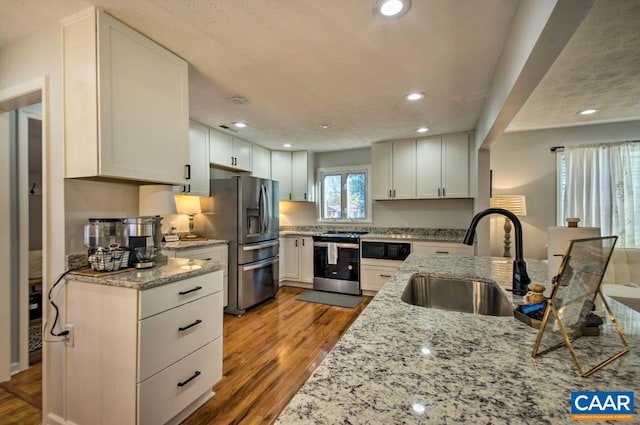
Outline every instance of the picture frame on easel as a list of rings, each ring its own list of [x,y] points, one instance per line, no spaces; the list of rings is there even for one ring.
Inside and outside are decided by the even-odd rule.
[[[618,323],[601,291],[602,280],[618,237],[616,236],[601,237],[571,240],[557,275],[553,280],[553,286],[532,352],[534,358],[563,346],[567,346],[580,375],[587,377],[629,352],[629,346]],[[587,316],[593,311],[598,295],[600,297],[611,322],[622,343],[622,350],[606,358],[587,370],[584,369],[575,345],[577,339],[586,335]],[[548,345],[552,343],[551,347],[540,349],[543,341]]]

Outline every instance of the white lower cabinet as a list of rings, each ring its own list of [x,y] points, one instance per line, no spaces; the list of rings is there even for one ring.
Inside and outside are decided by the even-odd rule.
[[[223,262],[225,265],[223,269],[223,306],[228,306],[228,245],[223,244],[212,246],[187,248],[178,250],[166,249],[163,250],[163,254],[173,258],[185,258],[209,260],[213,260]]]
[[[66,324],[72,326],[72,337],[65,347],[64,392],[66,422],[80,425],[91,424],[152,424],[179,423],[213,395],[211,387],[222,378],[222,353],[223,319],[222,294],[223,271],[219,270],[144,290],[81,282],[69,275],[65,288],[65,300]]]
[[[393,274],[395,274],[398,268],[404,261],[389,260],[366,258],[361,258],[361,265],[360,280],[361,290],[366,291],[371,291],[375,292],[379,291]]]
[[[313,283],[313,241],[312,237],[291,236],[286,236],[281,239],[281,255],[283,258],[281,265],[282,269],[282,280],[289,280],[307,283]]]
[[[412,253],[421,254],[437,254],[448,255],[471,256],[475,255],[473,246],[469,246],[461,243],[447,242],[431,242],[415,241],[412,245]]]

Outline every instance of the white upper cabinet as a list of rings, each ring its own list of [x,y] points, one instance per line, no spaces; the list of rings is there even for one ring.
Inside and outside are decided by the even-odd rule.
[[[448,135],[426,138],[417,141],[416,157],[417,167],[417,198],[469,198],[469,136],[465,133]]]
[[[292,163],[291,167],[292,173],[291,177],[292,181],[292,187],[291,200],[296,201],[305,201],[314,202],[314,186],[315,180],[314,157],[313,153],[306,151],[297,151],[292,153]]]
[[[183,187],[184,194],[203,196],[210,196],[210,186],[209,145],[209,136],[208,127],[191,120],[189,130],[189,163],[187,179],[187,185]]]
[[[253,145],[252,150],[252,175],[260,178],[271,179],[271,157],[270,150],[258,145]]]
[[[416,195],[416,164],[415,160],[416,150],[416,144],[414,140],[377,143],[372,144],[371,156],[373,179],[373,198],[377,200],[394,199],[415,199]]]
[[[271,173],[272,179],[279,182],[279,201],[289,201],[292,190],[291,171],[291,152],[273,150],[271,153]]]
[[[312,152],[302,151],[291,152],[285,151],[271,151],[271,175],[273,180],[279,181],[279,200],[284,201],[301,201],[314,202],[314,197],[315,172],[314,163],[314,155]]]
[[[209,157],[210,163],[222,166],[228,168],[246,171],[251,171],[251,151],[252,144],[244,140],[237,138],[225,133],[209,128],[210,146],[210,152]]]
[[[63,23],[63,98],[65,149],[65,176],[70,178],[79,177],[103,177],[171,184],[185,184],[186,166],[188,162],[189,139],[188,66],[186,61],[102,11],[91,10],[75,16]]]

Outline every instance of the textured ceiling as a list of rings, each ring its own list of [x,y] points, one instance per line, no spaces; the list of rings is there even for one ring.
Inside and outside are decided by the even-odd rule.
[[[417,127],[430,126],[430,135],[474,129],[519,1],[515,0],[414,0],[410,12],[399,20],[378,20],[371,11],[376,0],[183,0],[0,0],[0,47],[90,5],[97,5],[186,59],[190,64],[190,117],[213,127],[239,120],[247,121],[251,127],[237,131],[238,136],[271,148],[281,148],[283,143],[293,143],[293,149],[336,150],[365,146],[376,141],[413,137]],[[640,0],[599,0],[551,69],[507,129],[511,131],[640,118],[640,29]],[[401,98],[412,89],[427,92],[427,99],[410,105]],[[601,113],[588,117],[577,117],[574,112],[587,107],[598,107]],[[235,94],[248,98],[248,103],[239,106],[228,99]],[[330,129],[321,129],[320,123],[331,123]]]
[[[598,0],[556,61],[508,127],[506,131],[518,131],[640,119],[640,0]],[[600,110],[596,115],[578,116],[577,111],[595,107]]]

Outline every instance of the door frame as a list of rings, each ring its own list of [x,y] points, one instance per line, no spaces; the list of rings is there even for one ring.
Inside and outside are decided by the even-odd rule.
[[[47,178],[48,172],[46,158],[47,158],[48,134],[49,125],[48,118],[49,97],[48,76],[42,76],[5,89],[0,90],[0,119],[8,126],[8,112],[14,110],[37,103],[42,103],[42,152],[43,164],[42,168],[43,182],[42,192],[43,212],[43,226],[42,230],[43,252],[43,292],[45,292],[48,275],[48,254],[45,250],[49,245],[46,209],[48,186]],[[0,383],[9,380],[11,376],[11,284],[10,280],[12,269],[9,256],[3,255],[0,259]],[[4,170],[0,180],[0,196],[4,199],[9,199],[11,181],[9,177],[9,160],[7,155],[0,155],[1,161],[6,161],[6,164],[2,163],[0,169]],[[10,225],[10,213],[11,205],[0,203],[0,229],[9,230],[5,227]],[[1,231],[0,236],[0,245],[5,246],[11,246],[9,231]],[[0,149],[8,151],[9,147],[9,139],[0,136]],[[43,371],[46,366],[47,346],[43,343]],[[45,373],[43,373],[43,390],[46,388]],[[43,318],[46,317],[46,305],[43,304]],[[43,391],[43,403],[46,399],[46,395]],[[28,319],[28,305],[25,305],[27,313]]]

